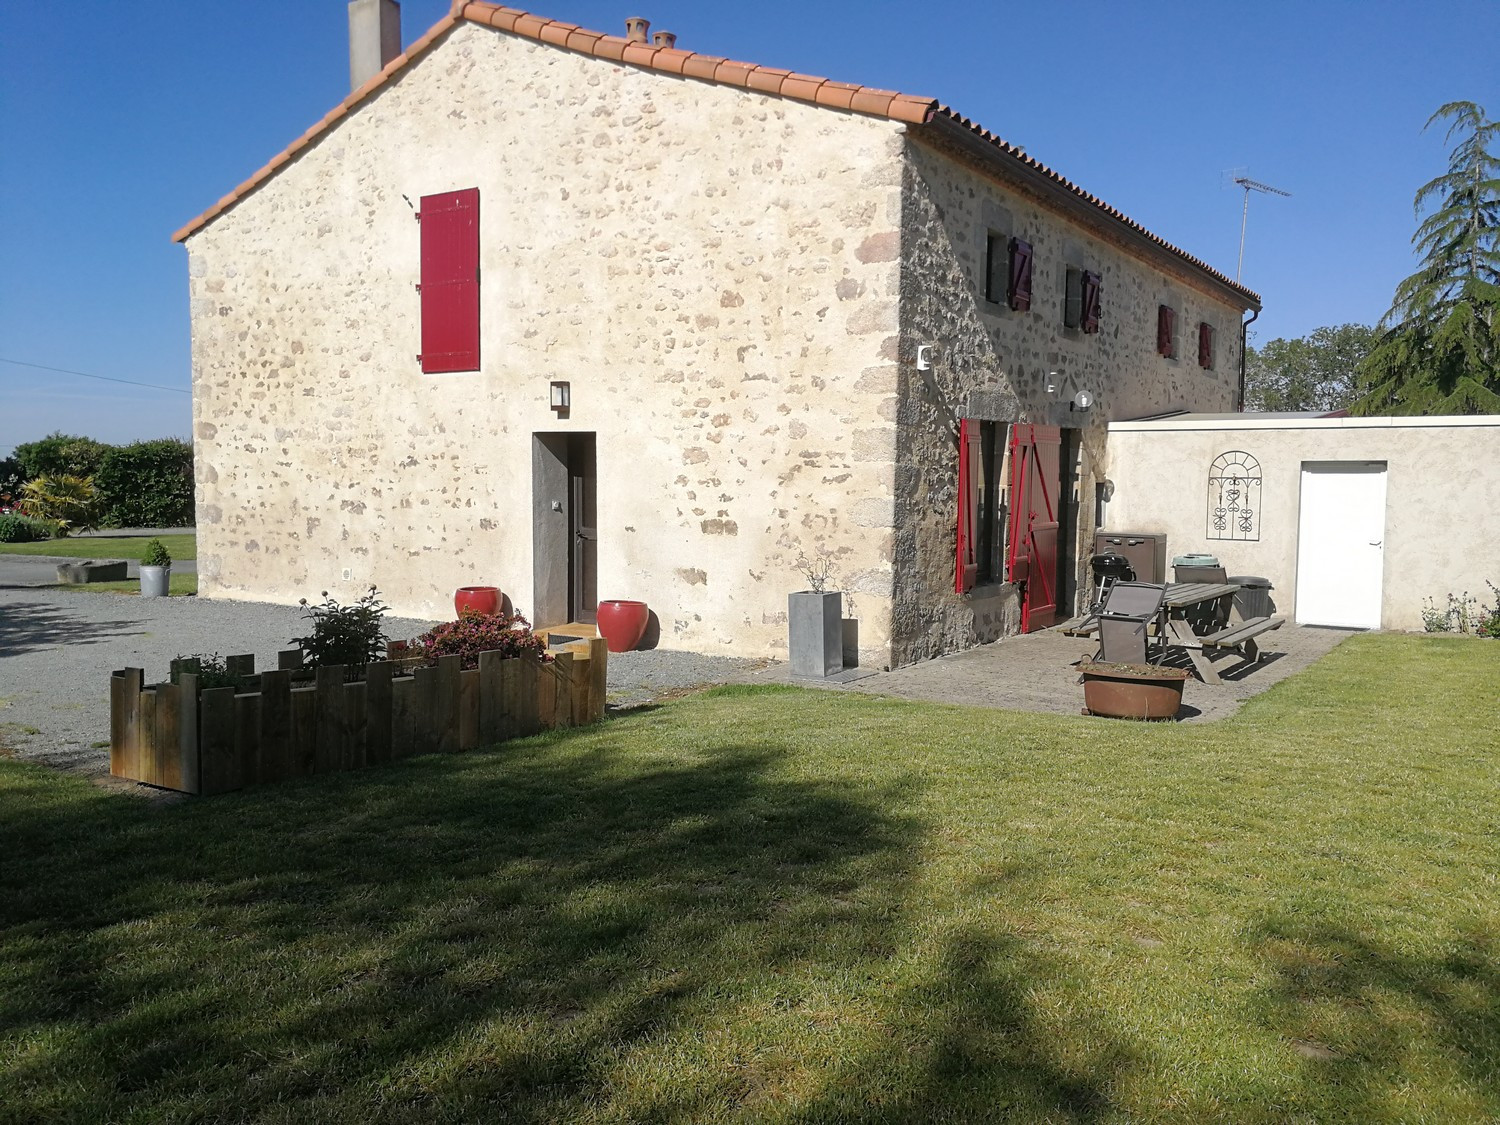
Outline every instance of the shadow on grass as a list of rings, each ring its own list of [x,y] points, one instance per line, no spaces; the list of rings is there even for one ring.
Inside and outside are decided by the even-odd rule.
[[[117,637],[142,635],[141,621],[121,621],[99,622],[52,603],[23,601],[7,603],[0,615],[0,658],[65,644],[71,645],[100,643]]]
[[[1100,1085],[1058,1066],[1044,1037],[1031,1032],[1025,996],[1028,973],[1048,971],[1014,947],[980,933],[954,935],[942,956],[907,981],[900,964],[913,927],[907,902],[929,828],[911,809],[913,786],[805,778],[775,751],[707,733],[691,754],[620,753],[609,736],[648,716],[591,732],[151,810],[32,772],[0,776],[0,855],[30,857],[0,874],[0,1045],[0,1102],[26,1118],[190,1117],[343,1120],[697,1120],[769,1110],[792,1084],[813,1119],[908,1120],[965,1116],[1000,1089],[1082,1121],[1106,1106]]]
[[[1298,1060],[1296,1080],[1307,1112],[1325,1110],[1353,1120],[1494,1120],[1500,1117],[1500,1094],[1494,1061],[1500,1057],[1500,946],[1492,933],[1476,934],[1449,943],[1446,951],[1433,955],[1400,950],[1347,929],[1282,920],[1264,924],[1255,942],[1271,976],[1255,997],[1252,1012],[1256,1021],[1280,1033]],[[1451,1069],[1450,1080],[1436,1084],[1452,1093],[1453,1104],[1419,1109],[1410,1102],[1410,1074],[1430,1069],[1440,1076]],[[1465,1101],[1483,1091],[1482,1105]]]

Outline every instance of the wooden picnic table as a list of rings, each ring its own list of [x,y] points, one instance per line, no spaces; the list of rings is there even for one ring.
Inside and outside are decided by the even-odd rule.
[[[1184,649],[1204,683],[1218,685],[1222,683],[1205,650],[1221,651],[1228,648],[1250,661],[1258,660],[1259,654],[1255,639],[1260,633],[1279,628],[1285,619],[1265,617],[1242,621],[1231,621],[1233,597],[1242,587],[1231,583],[1176,583],[1167,585],[1163,605],[1172,644]],[[1207,633],[1199,634],[1193,628],[1193,617],[1205,618],[1211,616],[1201,611],[1195,615],[1192,610],[1213,605],[1212,620],[1214,624]]]

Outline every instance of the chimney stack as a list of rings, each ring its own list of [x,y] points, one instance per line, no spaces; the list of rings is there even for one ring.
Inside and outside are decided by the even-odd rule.
[[[641,17],[627,17],[626,22],[626,39],[630,42],[645,44],[648,40],[648,33],[650,21]]]
[[[661,48],[670,49],[675,48],[677,35],[671,31],[656,31],[652,36],[652,44]]]
[[[392,60],[401,53],[400,10],[398,0],[350,0],[348,7],[350,49],[350,73],[351,91],[358,89],[375,76]]]

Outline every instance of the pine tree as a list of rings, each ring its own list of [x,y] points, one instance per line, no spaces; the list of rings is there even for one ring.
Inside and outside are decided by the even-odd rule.
[[[1464,100],[1440,106],[1426,124],[1452,119],[1445,139],[1452,144],[1448,172],[1424,184],[1413,201],[1418,218],[1430,201],[1438,204],[1420,223],[1412,241],[1422,267],[1398,285],[1392,305],[1379,327],[1383,333],[1359,370],[1363,393],[1353,409],[1360,414],[1461,414],[1500,413],[1500,159],[1491,150],[1500,135],[1500,122],[1489,121],[1482,107]]]

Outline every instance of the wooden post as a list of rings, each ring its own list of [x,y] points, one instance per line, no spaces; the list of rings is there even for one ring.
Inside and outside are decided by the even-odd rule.
[[[115,776],[140,781],[139,748],[139,718],[140,698],[143,681],[143,669],[127,668],[111,674],[111,773]]]
[[[392,680],[391,720],[391,761],[410,756],[414,753],[415,732],[414,727],[414,716],[416,693],[416,683],[414,677],[404,676]]]
[[[520,737],[532,735],[540,729],[539,718],[539,693],[546,666],[536,657],[524,656],[515,659],[515,734]]]
[[[182,791],[181,746],[179,726],[179,711],[180,689],[177,684],[163,683],[155,688],[155,724],[153,747],[155,785],[176,791]]]
[[[366,760],[369,765],[389,762],[392,758],[392,680],[394,665],[389,661],[379,661],[367,664],[364,699],[366,720],[365,724]]]
[[[434,752],[437,747],[435,716],[437,705],[438,671],[437,667],[418,667],[413,670],[414,690],[413,733],[413,746],[412,753],[420,755]]]
[[[578,645],[585,651],[574,653],[571,681],[566,685],[569,695],[570,724],[575,727],[586,725],[591,721],[590,687],[592,682],[591,663],[591,653],[586,643]]]
[[[241,693],[234,696],[234,756],[237,768],[237,774],[243,786],[254,785],[260,776],[259,749],[260,721],[260,693]]]
[[[203,690],[200,697],[200,792],[205,796],[239,789],[242,785],[235,754],[235,689],[230,687]]]
[[[365,684],[361,682],[343,684],[343,722],[341,759],[345,770],[363,769],[367,765]]]
[[[183,671],[179,678],[179,754],[181,791],[198,794],[201,790],[199,727],[199,677],[195,672]]]
[[[316,743],[314,767],[315,773],[331,773],[343,768],[342,746],[343,732],[343,694],[344,666],[318,666],[316,673]]]
[[[304,655],[301,649],[293,649],[291,650],[283,650],[278,653],[278,670],[294,670],[302,668],[304,663]]]
[[[253,654],[227,656],[224,661],[226,671],[229,675],[240,677],[247,677],[255,674],[255,659]]]
[[[556,654],[553,664],[543,666],[542,688],[539,694],[539,717],[541,729],[563,729],[571,725],[571,718],[567,685],[571,682],[574,658],[571,652],[565,650]]]
[[[608,687],[607,673],[608,663],[608,643],[602,638],[593,638],[588,641],[590,656],[590,710],[588,722],[598,722],[603,720],[607,703]]]
[[[480,743],[479,731],[480,721],[480,673],[477,668],[460,672],[460,683],[458,715],[458,750],[465,751],[475,749]]]
[[[137,779],[151,785],[159,785],[156,759],[155,736],[156,693],[153,687],[142,688],[139,694],[138,723],[136,735],[137,751]]]
[[[505,705],[506,661],[498,651],[480,652],[478,670],[479,681],[478,745],[493,745],[505,739]]]
[[[460,675],[462,658],[456,654],[439,657],[437,665],[437,689],[436,723],[437,745],[433,748],[440,752],[449,753],[459,750],[459,713]]]
[[[259,751],[259,761],[256,776],[257,781],[263,783],[282,781],[292,775],[292,722],[289,671],[281,670],[261,672]]]
[[[305,777],[314,774],[316,767],[317,730],[317,689],[313,686],[293,688],[290,693],[291,717],[291,747],[289,768],[291,776]]]

